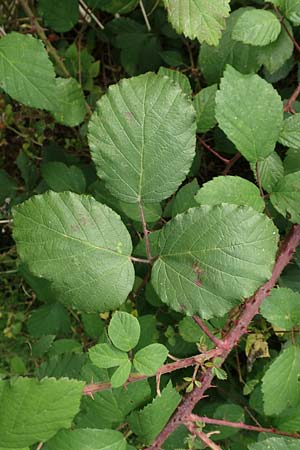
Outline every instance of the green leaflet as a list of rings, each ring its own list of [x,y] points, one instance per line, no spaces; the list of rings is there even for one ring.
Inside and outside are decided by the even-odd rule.
[[[108,89],[108,93],[101,98],[90,122],[89,129],[89,141],[93,159],[97,167],[99,177],[104,180],[109,191],[118,198],[128,203],[155,203],[171,195],[179,186],[187,174],[195,154],[195,133],[196,129],[195,114],[191,101],[183,93],[180,88],[167,78],[150,73],[119,82]]]
[[[216,205],[222,203],[229,203],[239,205],[251,206],[251,207],[259,212],[264,211],[265,204],[260,195],[259,189],[251,182],[243,178],[236,176],[218,176],[203,185],[194,198],[199,204],[208,205]]]
[[[114,14],[118,13],[121,14],[125,14],[129,12],[135,8],[138,2],[138,0],[88,0],[87,3],[90,7],[94,8],[98,8],[101,10]]]
[[[150,376],[155,374],[159,367],[162,366],[166,359],[168,354],[168,349],[163,345],[158,343],[154,343],[147,346],[138,351],[134,356],[133,363],[134,366],[139,373]]]
[[[278,182],[284,175],[284,169],[282,161],[278,154],[274,151],[268,156],[262,160],[258,162],[257,168],[255,163],[251,163],[250,165],[253,172],[255,178],[257,178],[257,173],[256,169],[258,168],[258,173],[262,187],[268,192],[271,192]]]
[[[215,126],[217,122],[215,116],[215,98],[218,87],[216,83],[206,88],[201,89],[199,93],[193,98],[197,116],[197,131],[204,133],[208,131]]]
[[[193,179],[190,183],[185,184],[184,186],[180,188],[175,197],[168,203],[164,212],[164,216],[167,217],[172,216],[170,217],[175,217],[176,215],[185,211],[191,207],[198,206],[198,205],[194,198],[195,194],[199,191],[199,186],[197,180]]]
[[[251,162],[265,158],[274,150],[276,142],[278,139],[283,120],[283,111],[282,102],[276,90],[268,83],[257,75],[243,75],[230,66],[227,66],[219,90],[216,95],[216,117],[220,127],[243,155],[247,160]],[[267,109],[269,114],[264,114]]]
[[[56,192],[71,191],[80,194],[84,193],[86,189],[86,181],[83,173],[79,167],[75,166],[68,166],[61,162],[49,162],[42,165],[42,169],[41,169],[43,177],[50,189]]]
[[[214,316],[221,316],[244,298],[252,295],[257,288],[270,277],[275,257],[278,236],[276,228],[270,220],[248,207],[240,207],[227,204],[217,206],[202,206],[198,208],[193,208],[182,214],[178,215],[162,229],[159,238],[159,258],[154,264],[151,281],[161,300],[177,311],[185,312],[187,315],[200,314],[205,320]]]
[[[89,350],[89,356],[94,365],[101,368],[109,368],[114,367],[125,364],[128,360],[128,355],[124,352],[117,349],[111,345],[106,343],[102,343],[94,346]]]
[[[164,427],[170,417],[180,402],[181,398],[180,394],[174,389],[171,382],[169,382],[165,389],[162,390],[161,395],[156,397],[153,401],[140,411],[133,412],[129,417],[128,421],[133,432],[139,436],[145,444],[150,444]]]
[[[139,340],[140,336],[140,326],[138,320],[132,315],[122,311],[118,311],[114,313],[108,328],[108,335],[115,347],[123,351],[127,352],[134,348],[137,344]]]
[[[59,380],[51,379],[44,379],[40,381],[35,379],[23,378],[19,378],[11,382],[7,381],[0,381],[0,398],[1,402],[0,421],[0,445],[8,448],[29,446],[40,441],[45,441],[55,435],[59,429],[69,427],[71,425],[73,418],[79,410],[81,396],[84,383],[77,381],[64,378]]]
[[[281,144],[295,149],[299,149],[300,147],[300,113],[296,114],[295,114],[284,120],[282,129],[280,133],[279,139],[278,139]]]
[[[233,39],[240,41],[246,44],[250,44],[256,46],[264,46],[275,41],[279,35],[281,30],[281,25],[276,15],[271,12],[261,9],[252,9],[244,12],[238,19],[233,29],[232,35]]]
[[[87,113],[85,100],[82,88],[74,78],[70,78],[66,79],[62,78],[56,78],[56,93],[55,91],[56,98],[55,105],[55,109],[53,109],[53,115],[55,120],[65,125],[73,127],[78,125],[84,120],[86,112]]]
[[[95,429],[87,429],[63,430],[61,431],[47,443],[47,449],[50,450],[105,450],[126,450],[126,442],[122,434],[118,431],[105,429],[101,430]]]
[[[283,13],[287,19],[288,19],[296,26],[300,25],[300,4],[298,0],[271,0],[271,2],[277,6]]]
[[[54,69],[49,59],[42,42],[29,35],[25,35],[13,32],[1,38],[0,43],[0,87],[10,95],[14,99],[26,105],[33,107],[49,110],[53,110],[54,106],[53,100],[54,100],[53,92],[56,88],[55,75]],[[34,64],[31,63],[34,59]]]
[[[111,378],[111,385],[113,388],[117,388],[123,385],[127,380],[130,374],[132,366],[131,362],[128,359],[127,361],[123,363],[116,369]]]
[[[270,197],[271,201],[273,205],[282,215],[287,217],[292,223],[300,223],[300,172],[293,172],[281,178],[272,191]]]
[[[16,208],[14,212],[14,237],[17,244],[19,255],[33,273],[51,280],[59,292],[59,300],[68,305],[76,306],[82,310],[90,312],[105,311],[116,308],[124,302],[133,285],[134,277],[134,269],[129,257],[131,253],[132,247],[130,236],[119,216],[106,206],[99,203],[91,197],[78,195],[70,192],[60,193],[49,192],[43,195],[35,196]]]
[[[29,333],[33,336],[37,337],[54,334],[65,333],[69,332],[71,325],[70,319],[67,311],[65,307],[59,303],[51,303],[51,304],[40,306],[39,308],[35,309],[27,322],[27,326]]]
[[[187,76],[180,72],[181,71],[169,69],[164,67],[160,67],[158,73],[158,75],[165,76],[169,77],[174,83],[178,84],[184,93],[191,96],[192,92],[190,82]]]
[[[289,347],[284,349],[274,361],[266,372],[262,380],[262,386],[264,405],[264,410],[266,415],[278,415],[288,407],[290,408],[299,405],[300,397],[299,379],[300,363],[300,347],[295,345],[290,345]]]
[[[261,47],[255,47],[232,39],[232,31],[237,21],[244,11],[251,10],[251,8],[239,8],[231,13],[226,22],[226,27],[218,44],[216,47],[210,46],[205,43],[201,45],[198,64],[200,69],[204,76],[208,84],[217,83],[222,76],[227,63],[231,65],[241,73],[254,73],[258,71],[261,65],[258,59],[259,52],[261,51]]]
[[[191,39],[197,38],[201,43],[206,42],[212,45],[217,45],[221,36],[221,32],[225,27],[225,18],[229,16],[230,8],[230,0],[217,0],[213,2],[210,0],[164,0],[165,7],[167,8],[169,20],[178,33],[182,33]]]
[[[277,39],[273,42],[268,45],[260,47],[257,59],[267,69],[270,74],[272,74],[280,69],[288,59],[292,56],[294,47],[292,40],[286,30],[282,25],[281,27],[281,31]],[[293,30],[289,22],[285,21],[285,25],[289,32],[292,37],[293,35]]]
[[[285,158],[283,162],[284,170],[285,174],[287,174],[300,171],[300,148],[296,149],[290,148],[287,152]]]
[[[78,0],[51,0],[50,2],[47,0],[39,0],[38,4],[40,13],[43,17],[45,24],[54,30],[58,32],[66,32],[72,29],[77,22],[79,17],[79,9]]]
[[[300,324],[300,294],[295,292],[290,289],[286,288],[279,288],[271,290],[271,295],[265,299],[260,309],[261,314],[273,325],[279,329],[286,330],[290,330],[294,327]]]

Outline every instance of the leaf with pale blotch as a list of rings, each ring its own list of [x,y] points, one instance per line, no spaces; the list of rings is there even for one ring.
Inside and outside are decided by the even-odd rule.
[[[229,309],[254,293],[257,288],[271,276],[277,248],[278,235],[277,230],[270,219],[249,207],[240,207],[228,204],[217,206],[202,206],[198,208],[193,208],[182,214],[178,215],[161,230],[158,242],[160,256],[154,265],[151,280],[152,284],[163,302],[168,304],[174,310],[186,313],[188,315],[199,314],[205,319],[217,316],[223,316]]]
[[[125,301],[133,285],[134,279],[134,269],[130,259],[132,245],[129,233],[118,215],[106,206],[99,203],[91,197],[83,196],[68,192],[60,193],[50,192],[33,197],[17,207],[14,212],[14,235],[20,257],[34,274],[52,281],[54,286],[59,292],[59,300],[67,305],[71,305],[89,312],[104,311],[115,309]]]
[[[1,403],[0,420],[0,439],[1,445],[8,449],[15,446],[20,447],[29,446],[40,441],[46,441],[56,434],[60,429],[70,427],[73,419],[79,410],[84,383],[79,381],[71,380],[64,378],[58,380],[46,378],[40,381],[35,379],[23,378],[19,378],[12,381],[0,381],[0,399]]]
[[[156,203],[169,196],[175,191],[187,175],[195,155],[195,135],[196,127],[195,112],[191,101],[182,91],[179,86],[175,84],[168,78],[151,73],[128,79],[124,79],[119,83],[109,88],[108,93],[99,100],[96,111],[93,115],[89,125],[89,141],[93,159],[96,165],[99,177],[105,181],[107,189],[116,197],[126,202],[133,203]]]
[[[268,83],[257,75],[243,75],[228,65],[221,81],[220,88],[216,95],[216,116],[220,127],[243,155],[247,160],[251,162],[265,158],[273,151],[280,132],[283,121],[283,106],[280,97],[275,89]],[[268,114],[264,113],[268,109]]]
[[[191,39],[197,38],[201,43],[206,42],[212,45],[217,45],[220,38],[222,30],[225,28],[225,19],[229,16],[230,8],[230,0],[164,0],[165,7],[167,8],[169,20],[178,33],[182,33]]]

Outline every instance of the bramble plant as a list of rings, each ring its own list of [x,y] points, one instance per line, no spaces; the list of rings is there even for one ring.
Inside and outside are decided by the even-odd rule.
[[[0,6],[0,88],[1,102],[0,143],[4,150],[0,175],[0,222],[3,229],[0,320],[2,331],[0,342],[0,450],[132,450],[136,449],[295,450],[300,447],[300,258],[300,114],[299,51],[300,0],[162,0],[18,0],[4,0]]]

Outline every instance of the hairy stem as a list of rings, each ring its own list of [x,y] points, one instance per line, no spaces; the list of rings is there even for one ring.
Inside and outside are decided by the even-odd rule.
[[[194,356],[178,360],[172,363],[166,364],[159,368],[157,372],[153,376],[159,377],[164,374],[173,372],[177,370],[182,369],[199,364],[216,357],[220,355],[220,350],[214,349],[207,352]],[[111,384],[108,382],[102,382],[98,383],[92,383],[85,386],[83,390],[83,394],[90,396],[97,392],[111,389]],[[131,374],[125,384],[126,385],[149,378],[148,376],[139,374]]]
[[[201,329],[211,341],[215,344],[217,348],[221,346],[222,346],[222,341],[212,334],[208,327],[205,324],[199,316],[195,315],[194,314],[193,319],[195,322]]]

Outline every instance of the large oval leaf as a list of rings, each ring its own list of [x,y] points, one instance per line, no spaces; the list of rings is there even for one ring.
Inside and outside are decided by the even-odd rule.
[[[65,304],[74,306],[87,311],[104,311],[116,308],[124,302],[133,285],[134,277],[134,269],[129,257],[132,249],[132,243],[128,232],[118,215],[106,206],[99,203],[91,197],[78,195],[70,192],[60,193],[49,192],[42,195],[35,196],[16,208],[14,214],[14,234],[19,254],[34,274],[51,280],[59,292],[59,297]]]
[[[270,277],[275,258],[278,237],[277,230],[273,224],[268,218],[249,207],[240,207],[228,204],[216,206],[205,206],[190,209],[186,213],[178,215],[165,226],[160,235],[159,241],[160,255],[154,266],[151,281],[160,298],[172,308],[190,315],[197,313],[204,318],[210,318],[214,316],[221,316],[244,298],[252,295],[257,288]]]
[[[149,73],[130,79],[126,79],[111,87],[106,95],[101,98],[89,126],[89,140],[93,159],[97,167],[98,175],[106,182],[106,186],[113,195],[126,202],[133,203],[151,203],[158,202],[172,194],[179,186],[187,174],[195,154],[195,139],[196,125],[195,112],[190,99],[168,78]]]

